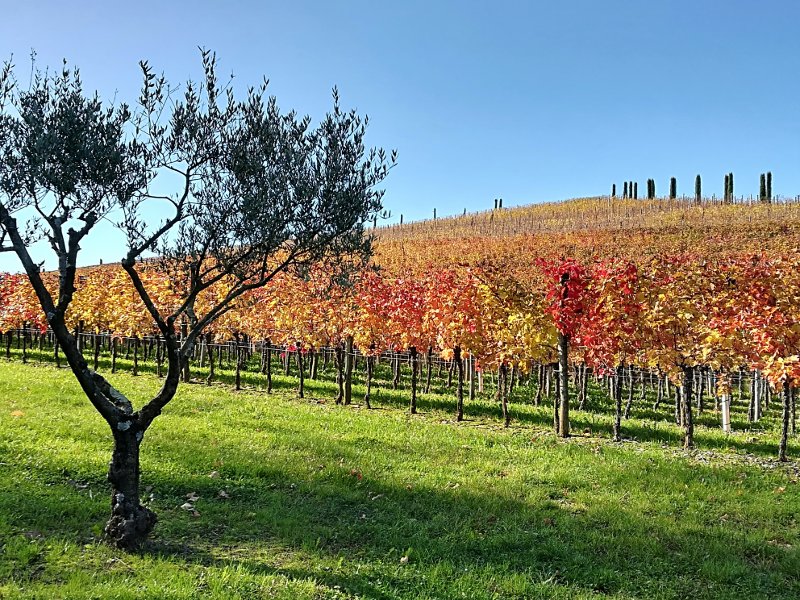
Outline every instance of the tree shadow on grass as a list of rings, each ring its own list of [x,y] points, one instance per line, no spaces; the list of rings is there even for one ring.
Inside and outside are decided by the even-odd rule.
[[[798,550],[765,543],[742,532],[743,523],[718,521],[709,505],[709,519],[681,520],[681,508],[662,503],[639,512],[623,500],[643,463],[631,456],[631,479],[604,482],[618,499],[590,504],[572,501],[570,491],[550,482],[530,482],[526,497],[519,497],[507,488],[496,488],[488,478],[481,491],[453,486],[405,485],[359,471],[355,466],[362,450],[347,443],[330,443],[319,460],[327,465],[316,474],[288,469],[269,460],[226,462],[219,479],[175,474],[192,470],[174,455],[164,459],[173,463],[168,469],[145,475],[145,484],[154,486],[160,522],[152,541],[142,550],[145,555],[191,565],[215,566],[238,565],[252,573],[314,580],[347,593],[371,598],[440,597],[455,595],[449,587],[478,573],[487,580],[515,579],[530,594],[546,580],[552,592],[559,586],[579,591],[649,597],[737,598],[742,597],[797,598],[800,590]],[[46,485],[36,482],[57,479],[63,467],[41,460],[32,479],[17,486],[4,485],[1,519],[18,530],[41,530],[47,538],[67,538],[84,544],[90,523],[106,511],[108,503],[70,485]],[[678,479],[699,480],[719,474],[718,468],[674,462],[668,468],[680,471]],[[178,508],[182,495],[157,498],[162,490],[189,490],[198,495],[198,519]],[[674,493],[674,481],[651,476],[648,493],[658,499]],[[280,548],[296,555],[284,564],[271,555]],[[225,488],[231,497],[221,498],[218,491]]]

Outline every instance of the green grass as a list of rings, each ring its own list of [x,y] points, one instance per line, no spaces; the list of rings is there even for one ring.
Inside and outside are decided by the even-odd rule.
[[[69,370],[41,364],[25,366],[0,359],[0,598],[796,598],[800,597],[800,490],[797,463],[779,464],[771,459],[775,449],[774,414],[770,414],[752,431],[737,412],[734,423],[740,431],[728,437],[717,431],[714,414],[702,415],[697,434],[699,450],[688,455],[677,449],[681,432],[668,422],[669,406],[657,414],[642,406],[622,427],[631,440],[617,445],[609,441],[610,417],[602,395],[592,399],[593,412],[573,413],[574,438],[564,441],[550,434],[550,410],[515,403],[513,427],[502,429],[495,404],[487,397],[467,404],[468,422],[454,424],[452,395],[437,392],[420,398],[421,415],[411,417],[403,411],[408,394],[381,389],[374,399],[377,410],[334,406],[331,382],[309,382],[305,401],[294,398],[294,380],[276,377],[276,393],[264,395],[258,375],[244,377],[249,389],[234,393],[228,385],[186,384],[146,435],[142,451],[144,494],[160,519],[150,543],[141,553],[126,554],[103,545],[99,537],[110,506],[105,474],[110,454],[110,432],[79,390]],[[140,403],[160,384],[154,376],[117,373],[112,382]],[[180,508],[189,493],[197,494],[197,517]],[[789,454],[798,456],[796,439]]]

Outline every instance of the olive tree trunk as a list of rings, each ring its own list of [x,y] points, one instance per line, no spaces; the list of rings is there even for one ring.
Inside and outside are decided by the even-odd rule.
[[[105,527],[105,535],[112,544],[123,549],[135,549],[151,532],[157,520],[155,513],[141,505],[139,495],[140,473],[139,455],[143,432],[135,421],[120,421],[113,432],[114,438],[114,448],[108,474],[108,480],[112,486],[111,501],[111,517]]]

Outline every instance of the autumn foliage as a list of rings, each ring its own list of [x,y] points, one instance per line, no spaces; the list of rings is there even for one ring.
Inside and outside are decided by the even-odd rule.
[[[212,326],[215,339],[245,338],[310,349],[341,345],[349,336],[363,355],[375,355],[388,350],[425,352],[429,349],[448,359],[457,351],[483,369],[513,367],[524,374],[537,365],[555,362],[558,332],[570,336],[570,361],[603,375],[625,365],[665,374],[678,385],[689,367],[705,367],[718,374],[719,393],[726,393],[727,375],[742,368],[760,371],[775,390],[800,384],[800,221],[786,208],[784,224],[766,217],[763,223],[747,224],[739,213],[723,237],[706,223],[717,223],[715,210],[746,212],[751,206],[698,207],[681,228],[669,212],[651,228],[595,228],[580,234],[568,229],[541,234],[442,236],[436,228],[435,245],[414,234],[405,240],[379,236],[374,264],[343,281],[330,281],[324,265],[301,273],[281,273],[270,287],[251,291]],[[154,334],[152,323],[124,273],[114,265],[81,269],[78,290],[67,317],[71,327],[81,322],[86,331],[109,331],[122,336]],[[23,276],[7,274],[0,277],[0,329],[44,326],[36,300]],[[142,270],[160,307],[175,301],[177,282],[154,267]],[[211,306],[214,294],[225,294],[223,281],[205,292]]]

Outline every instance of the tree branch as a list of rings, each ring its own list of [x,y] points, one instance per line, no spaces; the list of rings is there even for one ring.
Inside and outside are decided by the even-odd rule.
[[[149,247],[158,240],[184,218],[183,209],[185,203],[189,195],[191,187],[190,184],[192,178],[188,171],[184,174],[185,178],[184,190],[180,199],[176,205],[176,215],[167,221],[157,230],[147,238],[145,242],[130,248],[126,258],[132,261],[139,256]]]
[[[22,263],[30,282],[45,313],[48,322],[65,355],[72,370],[85,393],[95,408],[112,427],[125,415],[124,411],[98,388],[97,382],[82,356],[77,350],[75,340],[65,325],[63,313],[59,312],[54,304],[53,298],[43,282],[38,266],[33,261],[18,230],[16,220],[10,214],[4,205],[0,202],[0,221],[12,242],[14,250]]]
[[[135,262],[126,258],[121,263],[123,268],[128,274],[136,290],[149,313],[159,328],[163,335],[167,335],[170,330],[168,323],[163,318],[161,314],[156,307],[145,287],[138,273],[135,268]]]

